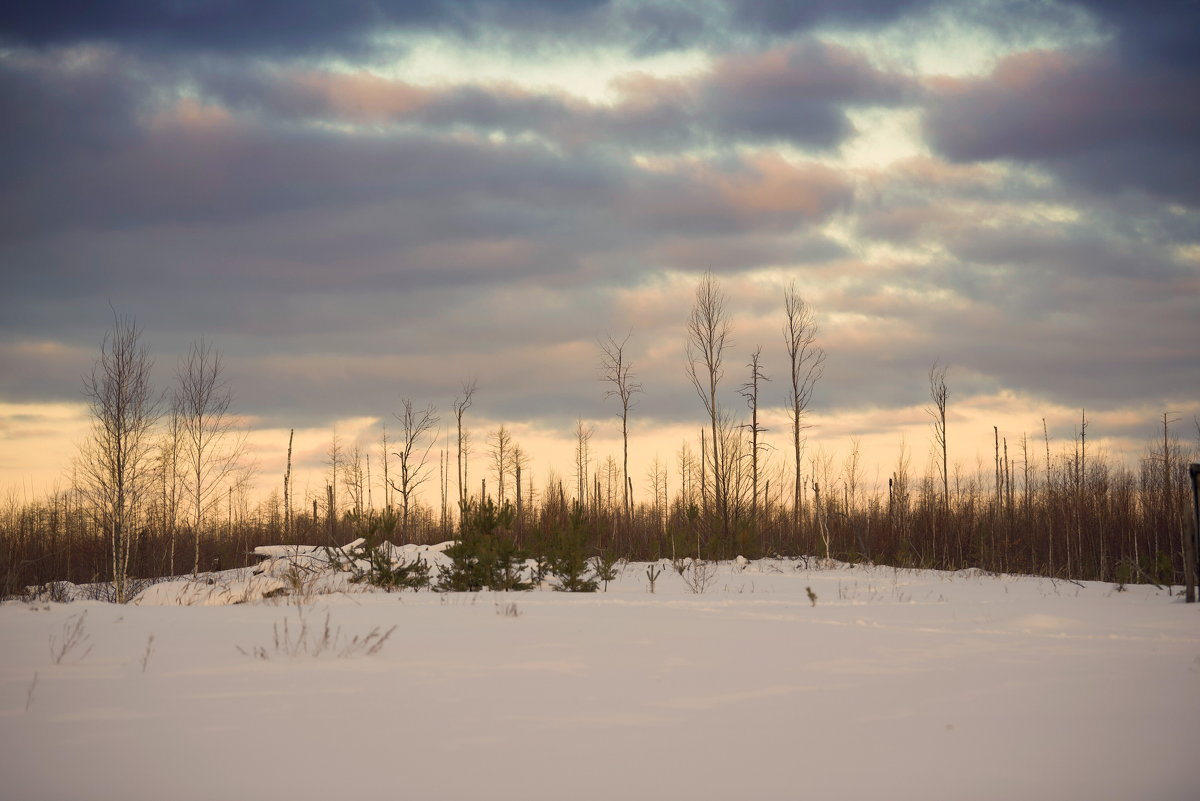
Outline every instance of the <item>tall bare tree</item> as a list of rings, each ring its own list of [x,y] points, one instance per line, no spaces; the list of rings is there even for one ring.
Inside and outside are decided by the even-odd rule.
[[[463,429],[463,418],[466,410],[471,407],[473,396],[477,390],[477,383],[475,379],[471,379],[463,384],[461,395],[454,397],[453,408],[457,429],[457,469],[459,500],[460,507],[465,506],[468,492],[467,487],[467,460],[469,453],[469,433]]]
[[[825,352],[817,343],[818,328],[811,308],[803,298],[794,282],[786,287],[784,296],[785,320],[783,331],[790,369],[789,373],[790,385],[787,397],[791,421],[792,447],[794,462],[793,509],[793,531],[798,532],[803,509],[803,488],[802,467],[805,441],[803,432],[811,426],[806,422],[815,386],[823,374]]]
[[[391,487],[400,494],[402,534],[407,538],[417,490],[429,477],[429,455],[436,441],[439,419],[433,406],[429,405],[422,409],[416,409],[410,399],[404,398],[402,402],[403,410],[395,415],[400,422],[401,426],[398,451],[392,453],[398,460],[399,483],[392,482]]]
[[[706,456],[712,469],[714,505],[722,525],[722,535],[728,536],[730,529],[728,496],[731,466],[722,448],[718,430],[725,416],[718,399],[718,385],[723,376],[723,359],[731,331],[731,324],[724,294],[712,272],[706,272],[701,278],[687,325],[686,356],[687,373],[708,414],[712,435],[712,439]]]
[[[190,506],[190,521],[194,543],[193,576],[199,572],[200,542],[210,515],[216,510],[227,487],[236,477],[239,462],[244,451],[245,436],[235,429],[235,420],[231,412],[232,394],[224,376],[221,354],[202,338],[193,344],[187,357],[181,360],[176,377],[176,401],[179,405],[183,431],[183,460],[187,477],[185,492]]]
[[[942,482],[942,493],[943,511],[949,510],[948,474],[948,458],[946,420],[948,397],[949,393],[945,381],[948,367],[935,362],[929,373],[930,396],[934,406],[926,410],[933,419],[932,427],[934,432],[935,444],[940,456],[940,471]]]
[[[141,341],[141,331],[132,319],[114,313],[113,329],[104,338],[98,360],[83,381],[84,396],[88,397],[92,422],[90,434],[80,447],[79,484],[109,542],[114,590],[117,602],[124,603],[128,598],[128,573],[130,553],[142,501],[153,487],[154,429],[159,417],[159,399],[154,395],[150,381],[152,365],[148,349]]]
[[[623,445],[623,508],[627,522],[632,520],[632,504],[628,466],[628,423],[629,413],[634,404],[633,395],[642,392],[642,384],[634,380],[631,365],[625,353],[625,347],[631,335],[627,334],[625,338],[618,343],[611,335],[599,341],[600,355],[601,380],[610,384],[611,388],[605,394],[605,398],[615,397],[620,401]]]
[[[768,430],[759,424],[758,411],[759,382],[771,380],[762,372],[761,361],[761,346],[758,346],[752,355],[750,364],[751,374],[750,380],[742,387],[741,394],[746,399],[751,412],[751,420],[747,427],[751,436],[750,451],[752,482],[751,517],[757,527],[759,521],[759,454],[766,446],[759,443],[759,435]]]

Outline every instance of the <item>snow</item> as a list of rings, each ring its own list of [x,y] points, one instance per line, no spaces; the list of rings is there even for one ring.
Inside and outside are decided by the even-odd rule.
[[[371,593],[325,569],[295,595],[261,599],[261,588],[287,582],[288,557],[270,553],[262,572],[228,571],[197,583],[162,582],[144,592],[139,604],[11,602],[0,605],[0,797],[19,799],[329,799],[349,796],[426,799],[791,799],[799,797],[850,799],[1200,799],[1200,608],[1156,588],[1017,577],[768,560],[720,564],[705,593],[694,594],[669,566],[649,593],[645,564],[626,564],[607,593]],[[207,607],[233,590],[246,590],[241,604]],[[73,624],[86,639],[63,650]]]

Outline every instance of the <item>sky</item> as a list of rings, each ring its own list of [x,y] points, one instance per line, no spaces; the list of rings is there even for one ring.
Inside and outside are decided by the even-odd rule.
[[[813,399],[809,451],[838,467],[858,442],[868,482],[890,473],[903,448],[919,473],[930,455],[929,367],[948,365],[950,462],[990,475],[995,426],[1010,444],[1048,433],[1056,449],[1076,435],[1086,408],[1088,442],[1132,464],[1160,429],[1164,411],[1183,440],[1196,442],[1200,400],[1200,17],[1197,3],[710,0],[499,0],[77,3],[48,1],[0,7],[0,491],[34,495],[62,485],[89,419],[81,387],[116,313],[135,318],[150,349],[158,387],[169,389],[181,358],[201,336],[219,350],[261,491],[280,486],[292,428],[302,488],[317,490],[332,433],[376,458],[382,425],[395,435],[403,399],[438,407],[444,427],[466,381],[479,384],[467,417],[479,477],[488,434],[503,423],[531,458],[533,475],[571,477],[576,420],[594,427],[593,456],[620,455],[619,407],[599,379],[599,338],[622,339],[641,392],[631,413],[630,470],[639,493],[654,458],[672,469],[683,441],[695,447],[706,414],[685,373],[685,326],[700,276],[711,271],[727,297],[732,329],[721,398],[740,417],[751,352],[761,345],[767,382],[759,399],[773,466],[787,462],[783,289],[794,282],[818,318],[827,367]]]

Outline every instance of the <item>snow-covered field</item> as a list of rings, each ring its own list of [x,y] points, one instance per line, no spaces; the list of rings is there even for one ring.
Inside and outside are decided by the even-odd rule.
[[[1200,799],[1200,608],[1162,590],[961,572],[955,574],[769,560],[720,566],[705,593],[695,594],[668,568],[649,594],[645,565],[628,564],[607,593],[573,595],[542,590],[517,594],[347,593],[216,606],[7,603],[0,606],[0,799],[55,799],[473,799],[1180,799]]]

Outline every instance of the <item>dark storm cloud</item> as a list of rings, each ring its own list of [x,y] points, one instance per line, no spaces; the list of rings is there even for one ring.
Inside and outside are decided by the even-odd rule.
[[[52,0],[36,3],[8,3],[0,11],[0,40],[37,46],[106,43],[165,50],[186,50],[290,56],[303,54],[364,53],[373,35],[401,29],[446,30],[471,35],[488,25],[501,24],[517,29],[537,29],[582,22],[594,12],[608,4],[608,0],[243,0],[179,3],[166,0]]]
[[[1107,24],[1117,40],[1122,56],[1127,62],[1139,66],[1152,65],[1195,73],[1200,66],[1200,51],[1196,46],[1197,32],[1200,28],[1200,4],[1186,0],[1149,0],[1133,3],[1122,0],[1080,0],[1079,4]]]
[[[379,52],[381,35],[410,31],[453,35],[467,41],[487,40],[555,47],[569,41],[593,45],[600,41],[619,43],[638,55],[755,37],[787,37],[824,24],[861,29],[876,28],[937,4],[928,0],[716,0],[705,2],[658,0],[615,4],[607,0],[242,0],[175,3],[164,0],[112,0],[100,3],[83,0],[49,0],[38,3],[11,3],[0,8],[0,42],[38,47],[105,43],[147,51],[178,54],[190,52],[292,59],[310,55],[370,56]]]
[[[824,23],[859,28],[869,28],[887,24],[912,11],[918,11],[937,4],[937,0],[730,0],[734,23],[751,30],[767,34],[784,35],[806,30]]]
[[[935,82],[924,124],[931,143],[941,154],[958,161],[1012,159],[1042,165],[1074,185],[1099,193],[1134,189],[1193,206],[1200,205],[1200,107],[1192,99],[1200,95],[1200,61],[1194,35],[1200,24],[1200,11],[1195,3],[1166,3],[1149,6],[1101,2],[1085,5],[1108,25],[1114,38],[1107,46],[1085,49],[1024,52],[1004,58],[987,77]]]
[[[6,183],[35,176],[59,162],[74,162],[109,152],[139,134],[138,115],[154,91],[154,85],[130,69],[131,63],[118,55],[97,53],[77,60],[26,54],[0,57],[0,117],[5,121],[0,127],[0,147],[5,155],[0,160],[0,182]]]

